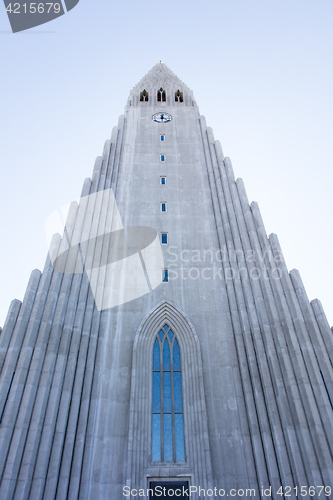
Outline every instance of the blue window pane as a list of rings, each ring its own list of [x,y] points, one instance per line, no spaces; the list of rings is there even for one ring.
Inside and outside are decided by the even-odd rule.
[[[162,233],[162,244],[167,244],[167,233]]]
[[[175,424],[176,456],[176,461],[185,461],[184,437],[183,419],[183,415],[181,414],[176,414],[175,417]]]
[[[181,369],[180,354],[179,345],[177,339],[174,340],[173,353],[173,369],[175,370],[179,370]]]
[[[171,369],[170,354],[169,342],[168,342],[167,338],[165,339],[163,350],[163,370],[169,370]]]
[[[173,461],[173,455],[172,434],[172,415],[170,414],[164,414],[164,461],[171,462]]]
[[[165,136],[163,135],[160,136],[162,142],[165,141]]]
[[[166,203],[162,203],[161,205],[161,209],[163,213],[164,212],[166,211]]]
[[[163,372],[163,411],[166,412],[170,412],[172,411],[171,400],[171,373],[169,372]]]
[[[161,460],[161,415],[159,414],[153,414],[152,417],[152,461],[155,462],[160,462]]]
[[[166,177],[161,177],[161,184],[164,185],[166,184]]]
[[[174,372],[174,411],[177,412],[182,412],[182,393],[181,376],[181,372]]]
[[[160,348],[159,343],[157,337],[154,344],[153,355],[153,370],[159,370],[160,368]]]
[[[161,330],[160,329],[159,336],[159,337],[162,343],[164,336],[164,332]]]
[[[166,323],[163,327],[163,328],[166,332],[168,329],[169,328],[167,324]]]
[[[160,157],[161,161],[165,161],[165,155],[162,154]]]
[[[152,411],[155,412],[161,412],[161,393],[160,376],[160,372],[153,372],[153,398]]]
[[[168,282],[168,269],[164,269],[163,271],[162,269],[162,281],[164,282]]]
[[[170,330],[168,334],[170,339],[170,341],[172,341],[173,335],[174,335],[172,331]]]

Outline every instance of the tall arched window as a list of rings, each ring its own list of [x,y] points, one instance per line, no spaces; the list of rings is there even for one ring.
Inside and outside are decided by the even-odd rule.
[[[149,96],[148,92],[144,89],[140,94],[140,101],[147,101],[149,100]]]
[[[185,462],[184,429],[181,373],[181,361],[179,345],[176,337],[168,325],[164,325],[156,337],[153,350],[153,382],[152,415],[152,462]]]
[[[157,101],[160,102],[165,102],[166,100],[166,94],[165,89],[164,91],[162,87],[157,91]]]
[[[183,92],[182,92],[179,90],[178,89],[175,93],[175,101],[178,102],[183,102]]]

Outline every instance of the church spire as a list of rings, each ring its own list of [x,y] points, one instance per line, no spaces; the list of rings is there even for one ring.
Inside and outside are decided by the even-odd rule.
[[[160,102],[165,102],[169,105],[173,105],[175,103],[183,102],[187,105],[191,106],[196,105],[193,95],[193,93],[187,85],[185,85],[183,81],[179,79],[177,75],[171,71],[169,67],[161,60],[152,67],[152,68],[139,82],[131,91],[128,101],[128,106],[135,106],[142,102],[150,102],[151,105],[156,105]]]

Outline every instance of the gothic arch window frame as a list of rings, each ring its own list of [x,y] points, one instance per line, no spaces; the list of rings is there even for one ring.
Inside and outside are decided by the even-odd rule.
[[[161,88],[157,90],[157,101],[160,102],[166,102],[166,92],[161,86]]]
[[[200,343],[193,326],[185,315],[175,306],[163,300],[151,310],[143,320],[136,333],[133,347],[129,428],[127,463],[124,480],[128,484],[145,487],[145,478],[149,475],[154,475],[162,463],[152,462],[152,407],[153,349],[156,335],[166,324],[170,327],[177,337],[181,354],[184,427],[185,453],[185,463],[163,463],[163,470],[169,471],[170,478],[176,469],[178,474],[195,474],[196,481],[200,481],[204,484],[212,478],[212,471],[208,433],[208,423],[203,381],[203,372]],[[196,459],[200,455],[200,470],[197,470]]]
[[[148,102],[149,100],[149,94],[146,90],[145,88],[141,93],[140,91],[140,102]]]
[[[181,366],[181,354],[178,341],[177,336],[168,324],[164,324],[163,328],[156,333],[152,354],[153,358],[152,405],[152,462],[161,462],[180,463],[185,462],[184,423],[184,408],[182,395],[183,391],[182,385]]]
[[[183,92],[178,89],[175,93],[175,102],[183,102]]]

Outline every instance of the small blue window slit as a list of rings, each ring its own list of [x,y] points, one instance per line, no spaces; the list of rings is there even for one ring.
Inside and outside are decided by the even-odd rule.
[[[162,185],[166,185],[166,178],[165,176],[161,176],[160,179],[160,184]]]
[[[153,349],[153,379],[152,402],[152,462],[169,462],[176,463],[185,461],[184,424],[182,394],[181,361],[179,345],[176,337],[168,325],[165,324],[156,337]]]
[[[168,242],[168,237],[167,239],[168,234],[166,233],[161,233],[161,240],[162,244],[167,244]]]
[[[169,278],[168,269],[163,269],[162,272],[162,282],[168,282],[169,280]]]
[[[160,139],[162,143],[163,142],[165,141],[165,135],[160,135]]]
[[[161,202],[160,207],[161,205],[161,210],[162,212],[166,212],[167,210],[167,203],[165,202]]]
[[[165,160],[165,156],[166,155],[162,154],[160,156],[160,161],[164,162]]]

